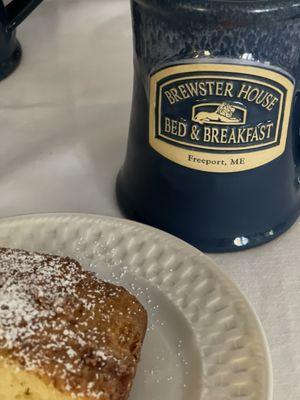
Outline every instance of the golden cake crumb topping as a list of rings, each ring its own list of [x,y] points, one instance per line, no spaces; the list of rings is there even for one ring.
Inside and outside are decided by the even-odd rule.
[[[124,289],[97,279],[92,273],[83,271],[79,263],[69,258],[27,252],[22,250],[0,249],[0,357],[17,362],[20,368],[36,373],[43,379],[51,383],[60,391],[73,394],[74,397],[86,397],[92,399],[126,399],[134,376],[146,327],[146,312],[137,300]]]

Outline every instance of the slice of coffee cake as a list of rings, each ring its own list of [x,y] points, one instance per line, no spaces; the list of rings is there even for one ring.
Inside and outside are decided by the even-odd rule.
[[[74,399],[87,400],[127,400],[137,368],[147,323],[146,311],[134,296],[130,295],[125,289],[99,280],[92,274],[83,270],[77,262],[69,258],[27,252],[22,250],[0,249],[0,400],[63,400]]]

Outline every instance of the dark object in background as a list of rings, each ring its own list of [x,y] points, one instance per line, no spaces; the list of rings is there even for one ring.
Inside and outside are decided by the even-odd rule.
[[[233,1],[219,0],[132,0],[134,39],[134,63],[135,71],[132,113],[127,156],[118,178],[117,189],[118,200],[127,216],[160,228],[184,239],[202,250],[213,252],[233,251],[248,248],[270,241],[288,229],[298,217],[300,208],[300,170],[299,109],[300,1],[282,0]]]
[[[43,0],[13,0],[6,6],[4,5],[2,0],[0,2],[0,79],[3,79],[9,75],[18,66],[21,59],[22,52],[20,44],[16,38],[16,28]]]

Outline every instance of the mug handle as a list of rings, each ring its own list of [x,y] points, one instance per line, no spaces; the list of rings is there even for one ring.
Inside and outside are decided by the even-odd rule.
[[[19,24],[23,22],[26,17],[44,0],[12,0],[5,8],[7,16],[7,23],[6,28],[8,32],[10,32],[14,30]]]

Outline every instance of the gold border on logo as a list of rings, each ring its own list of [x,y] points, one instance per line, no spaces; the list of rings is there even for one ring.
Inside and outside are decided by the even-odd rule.
[[[150,100],[149,139],[151,147],[160,154],[172,161],[188,168],[209,172],[230,173],[248,170],[261,166],[272,161],[282,155],[285,149],[289,125],[294,87],[293,83],[281,73],[265,68],[245,65],[225,64],[184,64],[166,68],[153,75],[150,81]],[[209,73],[218,72],[234,73],[248,75],[255,77],[267,78],[279,83],[286,88],[287,92],[285,104],[283,104],[284,93],[278,88],[268,83],[249,78],[230,77],[231,79],[262,84],[280,93],[280,106],[276,131],[276,137],[274,141],[265,144],[238,148],[226,147],[210,147],[199,145],[192,145],[201,149],[225,151],[228,150],[236,150],[236,153],[226,154],[220,154],[189,150],[161,140],[156,137],[156,120],[155,111],[157,106],[156,99],[158,84],[162,79],[179,73],[186,73],[185,79],[192,78],[188,74],[194,72],[206,72],[209,74],[199,76],[199,78],[217,78]],[[282,132],[279,145],[261,151],[249,153],[239,153],[240,150],[249,150],[257,148],[261,148],[277,142],[278,138],[281,120],[282,122]],[[159,105],[159,127],[161,116],[161,93],[164,86],[177,81],[182,80],[182,78],[178,78],[169,81],[160,87]],[[239,157],[244,159],[244,165],[231,165],[231,160]],[[167,137],[168,140],[186,146],[190,144]],[[190,162],[191,158],[198,161]],[[198,76],[192,76],[194,79]]]

